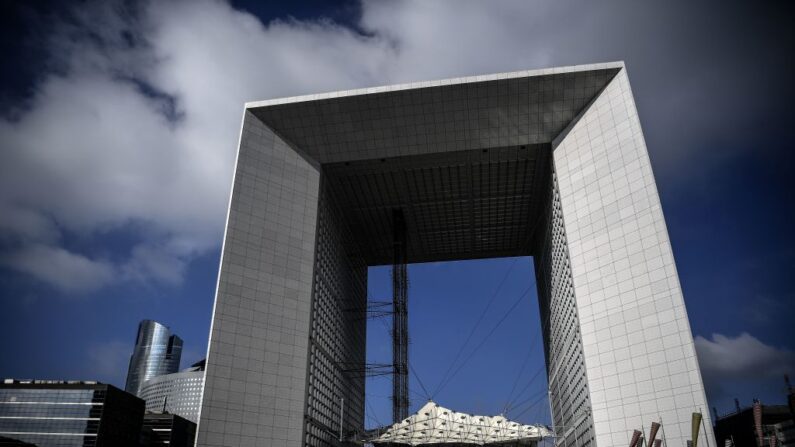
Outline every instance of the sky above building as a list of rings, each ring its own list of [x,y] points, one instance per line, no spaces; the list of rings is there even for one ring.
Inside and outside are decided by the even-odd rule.
[[[734,396],[747,405],[754,396],[771,403],[783,400],[784,373],[795,374],[795,295],[791,282],[795,268],[795,115],[792,110],[795,43],[792,7],[786,2],[581,2],[551,1],[223,2],[4,2],[0,8],[0,49],[4,62],[0,83],[0,377],[99,379],[122,386],[138,322],[146,317],[164,323],[185,340],[183,363],[191,364],[205,355],[224,223],[243,106],[245,101],[423,80],[619,60],[626,62],[664,209],[710,403],[723,413],[732,409]],[[432,393],[442,406],[482,414],[499,413],[514,399],[510,417],[527,422],[548,421],[537,303],[534,284],[530,258],[411,265],[410,315],[413,411]],[[368,426],[389,422],[388,378],[368,380]],[[391,346],[382,320],[369,324],[368,360],[388,363]],[[389,298],[389,271],[371,269],[369,286],[372,299]],[[463,343],[479,320],[469,344]]]

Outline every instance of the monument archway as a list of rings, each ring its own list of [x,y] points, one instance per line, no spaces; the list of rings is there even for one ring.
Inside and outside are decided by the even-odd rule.
[[[344,399],[343,439],[364,424],[364,376],[345,374],[353,366],[365,364],[366,319],[349,309],[366,309],[367,266],[392,263],[395,209],[404,215],[408,263],[510,256],[533,256],[538,287],[551,407],[559,445],[575,446],[628,444],[632,431],[662,420],[668,442],[684,445],[689,433],[691,412],[701,410],[708,419],[702,382],[669,240],[642,132],[623,63],[609,63],[379,87],[249,103],[245,109],[209,343],[204,393],[197,442],[198,446],[345,446],[339,439],[340,401]]]

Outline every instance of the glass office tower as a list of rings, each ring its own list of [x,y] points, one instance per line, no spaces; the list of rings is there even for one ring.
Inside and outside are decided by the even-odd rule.
[[[182,347],[182,340],[171,332],[167,327],[153,320],[143,320],[139,325],[134,351],[130,360],[125,390],[138,396],[143,382],[156,376],[178,372],[181,357]]]

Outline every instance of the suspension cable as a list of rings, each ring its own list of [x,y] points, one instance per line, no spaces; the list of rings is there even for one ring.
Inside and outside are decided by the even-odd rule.
[[[533,408],[546,397],[546,391],[548,390],[541,390],[540,394],[536,400],[513,418],[518,419],[526,413],[531,409]]]
[[[506,400],[506,405],[504,406],[503,413],[505,413],[510,402],[511,397],[516,389],[516,387],[528,363],[534,348],[534,344],[530,344],[528,351],[518,373]]]
[[[409,364],[409,368],[411,372],[414,376],[424,392],[425,392],[427,400],[432,400],[430,395],[427,390],[420,378],[411,364],[410,362]]]
[[[522,300],[528,293],[533,286],[532,282],[519,297],[491,330],[468,356],[449,377],[446,381],[440,384],[440,386],[435,394],[442,391],[462,369],[466,364],[474,355],[490,338],[494,333],[511,314],[515,308],[519,305]]]
[[[518,394],[517,393],[507,405],[505,411],[506,413],[511,410],[524,403],[517,403],[516,401],[528,390],[535,380],[544,369],[546,365],[542,364],[536,370],[536,371],[531,378]]]
[[[514,258],[514,259],[509,269],[504,276],[485,307],[476,321],[475,325],[473,326],[464,342],[459,349],[456,355],[437,386],[431,396],[436,396],[440,390],[440,388],[460,357],[463,352],[488,311],[491,307],[499,293],[516,264],[519,258]]]
[[[544,368],[546,364],[542,364],[537,370],[535,374],[531,377],[530,381],[526,384],[520,392],[513,397],[506,407],[505,412],[507,413],[511,408],[517,406],[513,403],[530,387],[530,385],[534,382],[538,375]],[[535,341],[541,340],[539,336],[544,334],[551,320],[551,316],[548,312],[546,318],[541,314],[541,326],[540,331],[536,334]]]
[[[510,408],[507,412],[514,412],[523,407],[529,402],[539,397],[543,392],[543,394],[547,393],[547,389],[541,389],[543,390],[538,390],[528,396],[520,402]]]

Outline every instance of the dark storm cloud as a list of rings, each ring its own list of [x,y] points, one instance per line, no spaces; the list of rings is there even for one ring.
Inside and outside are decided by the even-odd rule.
[[[602,1],[598,2],[364,1],[355,29],[325,19],[265,21],[222,2],[153,2],[134,9],[115,3],[82,3],[65,23],[55,24],[47,46],[51,66],[32,86],[33,93],[13,118],[0,121],[2,176],[0,200],[2,239],[12,242],[1,256],[5,264],[59,287],[65,282],[14,260],[31,259],[32,246],[40,253],[59,250],[63,259],[78,259],[86,275],[72,277],[69,290],[90,289],[106,283],[108,268],[120,280],[153,278],[177,283],[186,264],[197,255],[218,247],[230,181],[241,108],[245,101],[296,94],[445,77],[616,60],[626,60],[656,172],[668,185],[686,184],[695,172],[750,151],[773,151],[793,138],[789,127],[793,44],[788,4]],[[134,222],[139,241],[109,264],[90,251],[72,252],[61,244],[62,232],[88,237],[111,228],[124,228]]]
[[[363,22],[372,32],[390,37],[399,53],[395,71],[402,80],[466,74],[541,66],[558,66],[625,59],[656,169],[672,181],[677,181],[673,174],[697,163],[717,162],[745,150],[774,150],[755,143],[772,135],[792,141],[791,118],[793,41],[791,8],[785,3],[745,2],[561,2],[496,3],[488,6],[478,3],[456,4],[455,14],[444,14],[452,10],[452,4],[371,2],[365,9]]]

